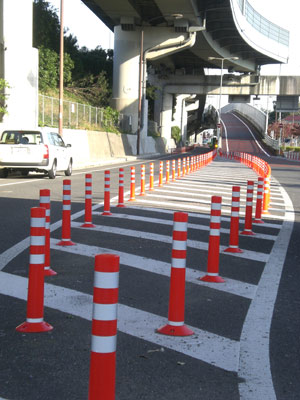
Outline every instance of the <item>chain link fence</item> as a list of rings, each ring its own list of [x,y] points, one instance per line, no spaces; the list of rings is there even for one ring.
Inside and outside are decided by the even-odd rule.
[[[118,114],[117,116],[107,112],[106,109],[70,101],[63,100],[63,127],[71,129],[82,129],[114,131],[119,130],[126,133],[131,133],[131,118],[122,114]],[[42,126],[58,127],[59,123],[59,99],[44,95],[39,94],[39,125]]]

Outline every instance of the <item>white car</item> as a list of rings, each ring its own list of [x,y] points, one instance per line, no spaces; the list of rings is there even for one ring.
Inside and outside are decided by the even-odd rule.
[[[18,130],[6,130],[1,134],[0,143],[0,177],[7,177],[9,171],[20,171],[23,176],[27,176],[30,171],[42,172],[47,173],[50,179],[55,179],[57,171],[64,171],[66,176],[70,176],[72,172],[73,159],[71,151],[71,145],[65,144],[61,136],[54,132],[31,131],[27,130],[22,131]]]

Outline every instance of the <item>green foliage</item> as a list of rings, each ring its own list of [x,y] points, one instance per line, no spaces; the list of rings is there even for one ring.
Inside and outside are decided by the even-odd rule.
[[[111,91],[105,71],[102,71],[96,76],[89,74],[80,79],[73,84],[72,90],[78,94],[83,98],[90,104],[99,107],[104,107],[108,106],[111,95]]]
[[[64,31],[64,84],[68,86],[73,86],[74,92],[79,91],[84,100],[95,106],[108,106],[110,97],[112,84],[113,64],[113,51],[103,49],[99,46],[92,50],[89,50],[85,47],[79,48],[77,38],[68,32],[67,27]],[[44,92],[59,86],[59,59],[60,35],[60,23],[57,10],[47,1],[43,0],[34,0],[33,9],[33,45],[39,49],[40,64],[39,79],[40,77],[39,89]]]
[[[53,50],[41,46],[39,50],[39,88],[41,91],[45,91],[48,89],[52,89],[56,88],[59,84],[59,57],[57,53]],[[69,54],[64,54],[64,84],[69,85],[72,80],[72,70],[74,67],[74,63],[71,58]]]
[[[58,54],[53,50],[41,46],[39,50],[39,88],[42,92],[49,88],[53,88],[57,87],[59,76],[58,70],[59,59]]]
[[[59,18],[57,14],[57,10],[48,2],[43,0],[34,0],[33,9],[33,46],[37,48],[44,47],[59,53],[60,39],[60,25]]]
[[[5,93],[5,89],[10,87],[7,81],[1,78],[0,79],[0,120],[2,120],[4,114],[7,114],[6,105],[5,106],[5,101],[8,95]]]
[[[119,112],[115,110],[110,107],[108,107],[104,110],[103,115],[103,119],[101,123],[102,127],[108,132],[113,132],[117,133],[119,132],[117,127],[118,127],[119,116]]]
[[[181,139],[181,129],[177,126],[172,126],[171,131],[171,136],[173,140],[174,140],[176,145],[178,145]]]

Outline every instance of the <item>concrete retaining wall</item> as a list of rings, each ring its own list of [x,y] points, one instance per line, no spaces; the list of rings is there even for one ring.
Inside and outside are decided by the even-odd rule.
[[[74,168],[80,168],[88,166],[97,165],[107,162],[115,158],[124,158],[136,155],[136,135],[117,134],[104,132],[83,130],[63,129],[63,138],[66,144],[71,144],[74,158]],[[163,139],[159,137],[155,139],[151,137],[147,137],[141,139],[141,155],[157,153],[161,154],[165,153],[165,145]],[[58,132],[58,128],[45,127],[40,129],[47,132]]]

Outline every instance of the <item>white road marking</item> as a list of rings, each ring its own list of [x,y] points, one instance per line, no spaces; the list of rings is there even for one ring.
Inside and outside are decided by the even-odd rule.
[[[172,244],[172,237],[164,235],[140,231],[114,227],[96,225],[93,231],[97,231],[107,233],[132,237],[149,240],[158,241],[163,243]],[[243,253],[223,253],[224,255],[229,256],[243,258],[261,262],[266,262],[270,254],[253,251],[243,249]],[[208,243],[206,242],[191,240],[187,239],[187,246],[193,248],[208,251]],[[90,229],[81,227],[82,223],[77,222],[73,222],[71,227],[86,230]],[[220,245],[220,252],[222,252],[229,246],[224,246]]]
[[[168,263],[153,259],[122,252],[111,249],[81,244],[77,244],[76,246],[65,247],[57,245],[57,240],[51,238],[51,249],[88,257],[94,257],[98,254],[108,253],[112,253],[120,256],[120,263],[128,266],[149,272],[165,276],[170,276],[170,263]],[[256,285],[251,284],[227,278],[225,283],[221,285],[213,283],[208,283],[198,280],[199,277],[204,275],[203,271],[194,270],[190,268],[186,268],[186,282],[190,282],[197,285],[206,286],[214,289],[250,299],[254,297],[256,290]]]
[[[195,332],[195,335],[188,337],[173,337],[157,334],[155,330],[168,322],[166,319],[157,315],[120,304],[118,304],[118,329],[119,331],[149,342],[171,349],[228,371],[237,371],[238,364],[239,342],[193,327],[190,328]],[[44,302],[45,306],[66,313],[88,320],[92,320],[92,296],[84,293],[50,284],[45,284],[45,297]],[[0,272],[0,290],[2,294],[23,300],[27,300],[27,291],[28,279],[26,278],[2,272]],[[45,320],[50,323],[47,319],[45,314]]]
[[[118,214],[120,213],[114,214],[110,215],[110,219],[116,218],[119,219],[126,220],[139,221],[156,224],[160,224],[164,225],[173,226],[173,221],[164,219],[146,217],[142,216],[126,214]],[[250,236],[249,238],[255,239],[276,240],[277,236],[276,235],[272,235],[256,233],[255,236]],[[210,227],[207,225],[196,224],[192,223],[188,223],[188,228],[190,229],[208,231],[210,230]],[[221,228],[220,231],[221,233],[230,234],[230,229]]]
[[[257,293],[250,306],[246,317],[241,336],[240,362],[238,375],[246,381],[239,384],[240,396],[241,400],[255,400],[259,399],[272,400],[276,398],[271,375],[269,350],[270,346],[270,329],[276,298],[288,247],[294,224],[294,211],[292,202],[282,186],[282,194],[285,199],[286,209],[287,207],[286,218],[273,248],[258,285]]]

